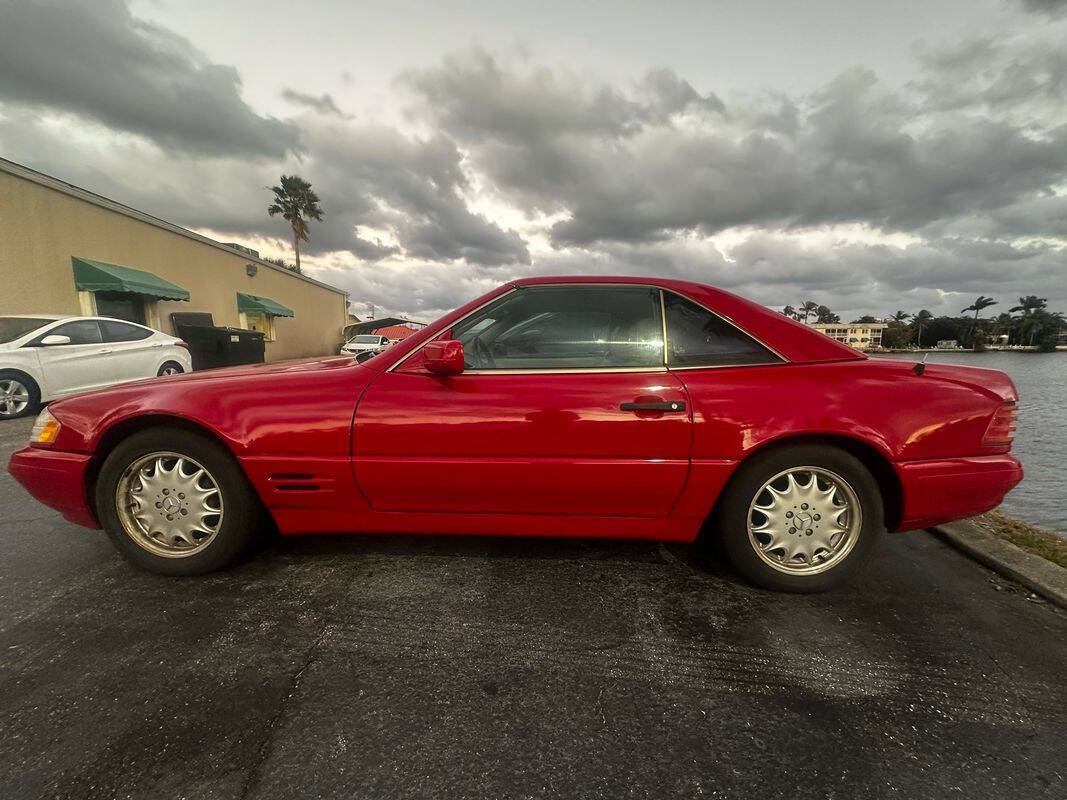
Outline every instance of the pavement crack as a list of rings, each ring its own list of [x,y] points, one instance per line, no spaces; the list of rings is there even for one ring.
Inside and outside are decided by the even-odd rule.
[[[246,800],[258,785],[262,768],[269,757],[276,730],[285,714],[293,697],[299,689],[304,674],[317,658],[317,651],[325,639],[330,626],[327,619],[312,644],[305,651],[298,667],[290,680],[287,692],[280,702],[278,709],[267,725],[266,730],[257,749],[254,763],[249,767],[248,774],[239,796],[240,800]]]

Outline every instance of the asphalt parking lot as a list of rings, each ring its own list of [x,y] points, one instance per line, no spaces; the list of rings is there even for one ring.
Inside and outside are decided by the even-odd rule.
[[[4,471],[0,481],[0,798],[585,797],[1067,797],[1067,616],[981,568],[926,532],[888,537],[864,578],[843,590],[820,596],[777,595],[747,587],[715,565],[701,566],[688,548],[644,543],[362,536],[286,539],[234,571],[198,579],[167,579],[138,572],[120,560],[101,533],[77,528],[31,499]],[[31,422],[0,422],[0,460],[25,441]]]

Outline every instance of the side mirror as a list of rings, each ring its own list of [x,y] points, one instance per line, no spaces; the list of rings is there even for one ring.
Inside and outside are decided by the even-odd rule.
[[[42,346],[48,346],[67,345],[71,343],[70,337],[65,335],[52,334],[44,337],[39,341]]]
[[[437,375],[458,375],[463,372],[465,363],[463,347],[461,342],[456,340],[441,340],[431,342],[425,346],[424,353],[425,353],[424,364],[428,371]]]

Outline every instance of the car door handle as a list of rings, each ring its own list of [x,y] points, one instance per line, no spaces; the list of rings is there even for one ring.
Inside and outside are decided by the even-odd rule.
[[[112,348],[102,348],[104,349],[100,349],[96,352],[99,354],[107,354],[112,352]]]
[[[657,401],[655,402],[625,402],[620,404],[620,410],[625,411],[647,411],[670,412],[683,412],[687,409],[684,401]]]

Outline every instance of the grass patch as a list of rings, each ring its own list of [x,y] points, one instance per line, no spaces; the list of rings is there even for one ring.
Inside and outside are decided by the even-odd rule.
[[[1055,563],[1067,569],[1067,539],[1054,532],[1009,517],[995,510],[974,518],[972,521],[984,531]]]

